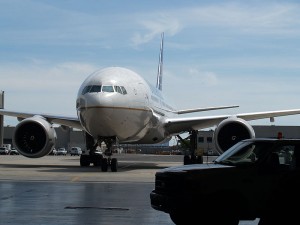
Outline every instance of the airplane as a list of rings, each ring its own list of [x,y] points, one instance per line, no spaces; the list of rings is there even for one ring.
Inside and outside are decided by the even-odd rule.
[[[19,121],[16,127],[13,137],[13,144],[21,155],[32,158],[38,158],[48,155],[55,146],[56,135],[53,125],[58,123],[62,128],[69,127],[84,130],[87,150],[80,156],[80,166],[87,166],[93,164],[100,167],[105,172],[109,169],[115,173],[118,169],[118,160],[112,157],[112,145],[126,143],[137,144],[154,144],[168,141],[174,136],[189,132],[192,140],[196,138],[198,130],[215,126],[214,141],[217,151],[222,154],[230,147],[241,140],[255,137],[255,133],[248,121],[266,118],[274,119],[275,117],[300,114],[300,109],[296,109],[226,115],[199,116],[189,117],[180,117],[179,115],[197,112],[233,108],[237,105],[177,110],[165,101],[162,90],[163,66],[163,54],[164,34],[162,33],[161,39],[158,70],[156,82],[156,86],[150,84],[140,75],[129,69],[120,67],[109,67],[96,71],[87,77],[80,87],[77,96],[76,105],[77,117],[39,113],[24,112],[1,109],[0,115],[17,117]],[[190,156],[184,156],[184,164],[194,163],[196,158],[192,147]],[[104,142],[107,148],[104,156],[95,153],[97,148]]]

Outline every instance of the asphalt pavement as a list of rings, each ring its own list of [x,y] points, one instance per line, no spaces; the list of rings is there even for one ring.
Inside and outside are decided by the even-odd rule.
[[[154,179],[156,171],[163,168],[171,166],[182,165],[182,156],[125,155],[115,155],[119,160],[119,171],[115,173],[113,172],[101,172],[100,168],[94,167],[79,167],[79,156],[48,156],[37,159],[31,159],[20,156],[6,156],[0,155],[0,224],[26,224],[38,225],[42,224],[47,225],[53,224],[76,225],[76,224],[125,225],[133,224],[140,225],[172,225],[172,222],[167,214],[155,210],[151,208],[149,195],[154,187]],[[256,225],[258,220],[254,221],[246,221],[240,222],[240,225]]]

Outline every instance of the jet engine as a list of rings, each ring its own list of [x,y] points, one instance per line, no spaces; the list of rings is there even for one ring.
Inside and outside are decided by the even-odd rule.
[[[214,140],[215,146],[217,151],[221,154],[227,150],[232,146],[238,142],[242,140],[255,137],[255,133],[254,130],[251,125],[244,120],[240,118],[230,118],[223,120],[217,127],[214,133]]]
[[[56,134],[55,130],[52,125],[48,122],[42,117],[38,116],[33,116],[35,117],[28,118],[21,121],[16,127],[15,132],[13,136],[13,141],[14,145],[20,153],[24,156],[31,158],[37,158],[42,157],[50,153],[55,145],[56,138]]]

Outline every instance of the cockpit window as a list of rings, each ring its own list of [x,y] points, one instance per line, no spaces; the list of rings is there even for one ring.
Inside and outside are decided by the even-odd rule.
[[[117,91],[118,93],[123,94],[121,89],[120,86],[115,86],[116,93]]]
[[[120,87],[122,90],[122,92],[124,95],[128,93],[127,92],[124,86],[120,86]]]
[[[101,92],[101,85],[93,85],[90,90],[89,92]]]
[[[124,95],[128,93],[127,92],[124,86],[120,86],[104,85],[103,86],[99,85],[87,85],[82,91],[82,95],[86,94],[86,93],[103,92],[117,92]]]
[[[102,86],[102,92],[114,92],[114,90],[113,86]]]
[[[114,86],[116,92],[120,93],[121,94],[126,95],[127,93],[126,89],[122,86]]]
[[[82,96],[83,95],[89,92],[92,86],[90,85],[89,85],[85,87],[84,88],[82,92]]]
[[[82,94],[83,95],[87,93],[96,92],[101,92],[101,85],[89,85],[87,86],[83,89]]]

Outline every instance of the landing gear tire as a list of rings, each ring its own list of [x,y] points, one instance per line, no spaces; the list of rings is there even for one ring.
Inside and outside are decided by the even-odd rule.
[[[201,156],[197,156],[196,160],[197,164],[203,164],[203,157]]]
[[[118,162],[116,158],[112,158],[111,161],[111,166],[110,164],[111,168],[112,173],[113,172],[117,172],[118,166]]]
[[[188,165],[191,164],[191,159],[189,155],[185,155],[184,158],[184,165]]]
[[[86,167],[90,166],[90,157],[87,155],[81,155],[80,160],[80,164],[82,167]]]
[[[194,156],[185,155],[184,158],[184,165],[195,164],[203,164],[203,157],[201,156],[196,156],[192,155]]]
[[[93,158],[93,165],[96,167],[100,167],[102,162],[103,156],[101,155],[94,155]]]
[[[101,163],[101,168],[102,172],[107,172],[108,168],[108,162],[107,158],[102,158]]]

